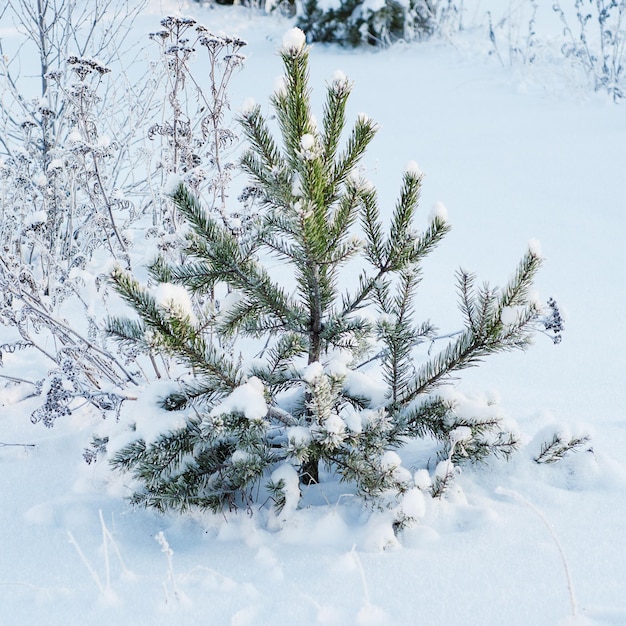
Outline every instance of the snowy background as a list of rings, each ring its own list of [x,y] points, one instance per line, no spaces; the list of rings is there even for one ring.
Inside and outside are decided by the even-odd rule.
[[[447,499],[430,502],[423,522],[395,537],[387,519],[368,512],[331,482],[310,488],[300,508],[282,530],[269,532],[261,515],[163,517],[127,506],[123,482],[112,482],[103,464],[86,465],[80,457],[98,419],[76,414],[47,429],[28,420],[39,399],[20,401],[14,387],[0,390],[0,471],[0,625],[23,624],[364,624],[485,625],[626,624],[626,522],[625,405],[626,333],[622,321],[626,298],[625,227],[626,114],[607,95],[590,93],[580,72],[546,47],[535,65],[498,63],[484,28],[485,10],[505,12],[498,2],[467,2],[466,30],[448,39],[359,52],[315,44],[311,53],[312,83],[321,99],[324,83],[340,68],[356,83],[349,106],[349,120],[363,110],[381,126],[366,157],[368,174],[392,209],[404,164],[415,158],[426,175],[422,198],[424,220],[437,200],[446,204],[453,230],[427,262],[417,310],[421,319],[433,318],[444,332],[460,327],[453,272],[460,266],[495,284],[502,284],[532,238],[539,239],[546,260],[536,286],[543,300],[552,295],[567,313],[564,341],[557,347],[541,335],[529,352],[502,355],[465,374],[457,384],[464,392],[496,395],[528,444],[509,462],[496,461],[463,471]],[[202,9],[193,4],[154,1],[135,24],[138,38],[156,28],[161,17],[180,8],[214,30],[239,35],[248,41],[246,68],[234,79],[231,97],[235,109],[249,97],[265,104],[281,68],[276,51],[290,21],[236,8]],[[572,432],[591,432],[593,450],[579,452],[552,466],[532,463],[533,438],[553,422]],[[538,32],[549,43],[555,24],[548,7],[541,8]],[[5,360],[4,374],[17,375],[30,366],[16,356]],[[152,412],[155,389],[132,405],[133,412]],[[9,22],[0,25],[5,41],[16,35]]]

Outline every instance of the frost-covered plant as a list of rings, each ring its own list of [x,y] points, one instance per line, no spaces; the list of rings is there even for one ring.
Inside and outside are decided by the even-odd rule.
[[[383,46],[388,45],[398,40],[408,41],[427,38],[434,34],[448,29],[455,23],[460,23],[461,10],[458,3],[451,0],[410,0],[406,3],[395,0],[337,0],[333,2],[322,2],[318,0],[304,0],[299,6],[297,23],[307,34],[311,41],[334,42],[349,46],[364,44]]]
[[[564,320],[557,303],[553,298],[549,298],[547,302],[547,309],[545,309],[544,314],[540,318],[541,325],[543,326],[542,332],[551,337],[554,344],[559,344],[562,340],[562,334],[565,328]]]
[[[127,248],[118,220],[130,203],[113,187],[111,165],[118,150],[117,144],[101,132],[98,122],[100,97],[97,89],[110,69],[98,61],[72,56],[67,60],[72,76],[66,77],[62,71],[49,71],[47,89],[54,92],[55,108],[41,103],[37,103],[38,118],[34,111],[20,123],[21,135],[8,133],[4,140],[6,154],[0,168],[0,174],[5,183],[1,197],[2,227],[0,234],[6,255],[5,272],[11,264],[30,274],[33,284],[37,283],[55,305],[72,291],[72,270],[83,270],[98,248],[105,247],[110,255],[128,263]],[[5,122],[10,121],[11,112],[4,108]]]
[[[399,197],[387,228],[381,220],[376,189],[360,175],[359,165],[377,129],[373,121],[362,114],[345,136],[345,111],[352,84],[338,71],[328,86],[321,122],[312,117],[308,76],[309,53],[302,31],[294,28],[285,35],[281,52],[285,75],[271,100],[281,136],[275,139],[259,105],[246,107],[240,119],[249,147],[241,162],[261,203],[249,236],[242,241],[182,183],[173,193],[173,201],[190,226],[183,244],[184,264],[158,260],[149,268],[153,280],[169,290],[184,287],[191,295],[230,289],[228,302],[217,317],[190,310],[182,293],[165,304],[121,267],[111,276],[116,289],[138,314],[135,319],[113,318],[108,329],[124,344],[150,346],[176,358],[189,372],[162,401],[162,410],[180,412],[176,425],[144,437],[140,416],[127,415],[132,441],[109,451],[111,465],[135,478],[132,502],[161,510],[197,507],[217,511],[265,500],[258,490],[265,486],[279,508],[297,506],[300,486],[320,481],[320,465],[343,480],[353,483],[359,493],[378,506],[399,506],[398,523],[417,515],[424,488],[439,496],[447,475],[461,459],[476,460],[490,453],[507,455],[516,446],[494,407],[472,405],[441,390],[454,373],[479,363],[485,356],[527,346],[537,323],[539,309],[528,293],[541,261],[537,246],[530,246],[509,283],[500,289],[476,285],[475,277],[463,271],[458,275],[464,326],[437,355],[419,358],[419,350],[436,336],[431,323],[416,323],[414,306],[422,263],[449,229],[443,210],[436,213],[421,232],[414,223],[423,176],[414,162],[405,169]],[[430,442],[444,464],[431,481],[425,467],[404,467],[399,453],[409,441]],[[221,338],[240,337],[240,349],[249,356],[258,341],[259,351],[255,359],[221,349]],[[345,272],[352,261],[354,275]]]
[[[2,244],[42,275],[49,295],[58,287],[50,283],[67,283],[68,275],[55,276],[72,267],[84,267],[86,261],[100,245],[107,245],[110,253],[117,257],[126,253],[126,244],[115,212],[128,213],[129,204],[115,184],[124,147],[103,128],[102,120],[112,121],[112,116],[103,115],[107,107],[116,108],[122,92],[115,93],[108,81],[110,69],[109,62],[116,57],[141,4],[132,9],[119,0],[96,0],[88,10],[74,0],[62,0],[54,3],[17,0],[8,4],[3,13],[17,21],[26,33],[21,52],[39,59],[39,82],[21,72],[18,54],[2,54],[0,61],[0,118],[1,170],[5,183],[2,201]],[[114,19],[106,29],[93,26],[112,15]],[[130,94],[124,93],[127,102]]]
[[[0,54],[0,289],[0,320],[7,328],[2,351],[33,349],[44,357],[44,372],[30,382],[34,393],[42,395],[43,405],[32,414],[33,421],[50,425],[87,401],[101,411],[118,410],[126,395],[119,390],[141,378],[145,371],[136,360],[137,350],[117,352],[108,348],[101,324],[108,307],[108,283],[101,278],[114,261],[130,270],[133,260],[132,239],[136,231],[158,239],[159,248],[167,250],[176,225],[171,202],[162,191],[168,177],[174,176],[209,198],[224,221],[224,195],[234,165],[225,158],[225,149],[235,141],[226,121],[228,81],[241,63],[241,40],[215,36],[191,19],[169,17],[161,22],[162,30],[152,36],[162,45],[162,65],[154,64],[152,73],[124,65],[123,45],[142,2],[131,8],[125,0],[96,0],[87,7],[75,0],[60,0],[54,3],[16,0],[0,11],[18,21],[27,35],[22,48],[39,59],[40,76],[38,82],[20,73],[17,55]],[[191,67],[195,49],[203,51],[209,61],[205,92]],[[147,151],[148,138],[163,137]],[[242,216],[228,216],[241,225]],[[186,37],[189,29],[195,38],[190,43]],[[162,374],[153,361],[156,377]]]
[[[214,3],[221,5],[240,5],[255,10],[260,10],[270,14],[277,14],[282,16],[291,17],[295,14],[296,8],[296,0],[194,0],[201,5],[210,5]]]
[[[207,28],[190,18],[170,16],[161,21],[162,30],[149,36],[160,44],[166,88],[165,120],[154,123],[147,134],[152,140],[159,136],[164,139],[156,166],[166,178],[184,181],[195,193],[208,195],[207,201],[226,223],[234,218],[226,214],[226,193],[235,164],[225,157],[237,138],[224,116],[230,107],[228,88],[232,76],[242,65],[244,58],[239,51],[247,44],[239,38],[213,34]],[[172,212],[175,206],[161,197],[155,205],[154,225],[164,225],[170,234],[176,230],[176,217]],[[204,89],[196,79],[192,70],[192,62],[199,54],[208,67],[209,89]]]
[[[2,48],[0,58],[0,246],[1,323],[13,329],[6,332],[7,346],[34,349],[47,360],[47,378],[33,381],[34,391],[45,394],[45,403],[31,418],[51,426],[55,418],[71,411],[71,407],[86,400],[98,408],[117,407],[125,396],[118,391],[134,378],[105,346],[95,318],[94,296],[102,285],[95,272],[87,270],[90,262],[97,257],[101,265],[110,256],[129,267],[128,244],[124,229],[133,219],[133,207],[117,184],[123,162],[127,163],[129,141],[112,139],[108,133],[115,116],[102,115],[106,110],[116,110],[121,91],[110,88],[108,62],[116,58],[142,3],[132,8],[119,0],[96,0],[88,8],[74,0],[51,2],[16,0],[3,7],[2,16],[14,18],[24,33],[20,52],[38,61],[36,77],[20,71],[20,54]],[[68,323],[65,315],[70,308],[74,314],[74,323]],[[83,311],[83,318],[79,323],[76,311]],[[123,101],[131,105],[128,91]]]
[[[494,54],[502,65],[512,65],[516,64],[529,65],[535,62],[538,44],[536,30],[537,13],[539,6],[537,0],[529,0],[510,6],[508,12],[501,19],[494,23],[491,11],[487,12],[489,35],[492,47],[490,54]]]
[[[626,75],[626,0],[574,0],[574,7],[576,15],[575,21],[568,18],[568,10],[562,8],[562,3],[557,0],[552,7],[560,18],[563,25],[563,32],[566,40],[561,49],[564,55],[582,65],[593,84],[595,91],[606,90],[615,101],[624,97],[624,79]]]

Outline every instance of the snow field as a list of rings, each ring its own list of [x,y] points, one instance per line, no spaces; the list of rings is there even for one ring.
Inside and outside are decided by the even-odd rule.
[[[458,391],[497,394],[506,413],[516,420],[524,446],[509,463],[497,460],[458,474],[449,495],[442,501],[414,494],[406,500],[407,513],[422,514],[422,521],[396,536],[386,513],[365,511],[347,486],[328,482],[308,489],[298,510],[290,507],[276,519],[263,512],[179,517],[132,510],[122,498],[129,493],[128,477],[112,477],[102,464],[85,465],[79,456],[101,418],[76,414],[47,429],[28,420],[38,401],[13,384],[0,389],[0,467],[3,478],[0,509],[0,625],[41,624],[210,624],[255,625],[288,624],[487,625],[626,624],[626,551],[623,546],[626,483],[623,373],[626,333],[619,321],[625,298],[623,152],[626,135],[623,109],[600,95],[584,97],[553,67],[523,77],[485,57],[471,32],[451,45],[437,41],[373,52],[313,46],[312,82],[321,98],[323,81],[354,81],[348,120],[364,110],[381,127],[367,156],[367,173],[392,208],[402,171],[423,172],[422,211],[424,227],[430,211],[447,216],[454,229],[426,264],[418,312],[450,333],[459,323],[453,273],[460,265],[499,285],[533,238],[541,242],[545,260],[537,285],[542,301],[553,295],[568,313],[563,343],[556,347],[540,335],[529,352],[504,355],[464,374]],[[282,37],[292,24],[239,9],[202,10],[190,3],[183,10],[196,12],[201,21],[248,40],[246,69],[235,80],[232,98],[234,111],[251,97],[265,109],[280,67],[276,49],[303,45],[299,33]],[[591,445],[555,464],[536,465],[537,433],[551,434],[559,430],[591,432]],[[146,438],[154,438],[178,416],[158,410],[154,400],[166,390],[154,385],[129,408]],[[146,33],[176,2],[153,3],[136,27]],[[17,377],[38,365],[7,354],[3,372]],[[260,394],[253,381],[224,401],[231,408]],[[407,451],[406,468],[429,452],[420,448]],[[188,304],[173,290],[161,295],[186,311]],[[281,467],[277,475],[293,487],[293,473]],[[476,14],[487,5],[476,1]]]

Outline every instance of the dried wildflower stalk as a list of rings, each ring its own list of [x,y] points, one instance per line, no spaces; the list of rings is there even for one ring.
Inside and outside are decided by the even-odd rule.
[[[166,101],[169,109],[168,119],[154,124],[149,129],[149,138],[162,137],[164,141],[159,166],[165,176],[182,180],[196,193],[205,195],[210,206],[220,214],[225,223],[233,218],[227,214],[227,191],[235,164],[225,159],[228,149],[235,144],[237,137],[225,121],[225,114],[229,110],[228,87],[233,75],[245,59],[239,52],[246,43],[240,39],[211,33],[203,26],[191,18],[168,17],[161,21],[162,29],[149,36],[160,45],[167,93]],[[200,48],[205,48],[208,58],[209,89],[205,91],[195,79],[192,64],[196,53],[201,57]],[[177,222],[174,204],[166,200],[161,206],[162,214],[154,214],[154,224],[166,222],[175,231]]]

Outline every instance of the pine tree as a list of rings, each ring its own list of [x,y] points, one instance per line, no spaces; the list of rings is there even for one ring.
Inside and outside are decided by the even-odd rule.
[[[476,287],[475,276],[461,271],[458,278],[464,328],[437,354],[417,366],[415,348],[435,338],[434,326],[414,321],[414,304],[423,261],[450,228],[443,215],[435,215],[423,232],[414,227],[423,175],[414,163],[407,167],[388,229],[382,222],[376,190],[360,173],[359,165],[377,129],[369,118],[360,115],[349,133],[344,136],[346,105],[352,86],[340,72],[329,83],[320,126],[311,113],[308,71],[309,54],[302,31],[294,29],[285,36],[281,53],[285,71],[283,84],[271,98],[281,138],[275,139],[259,105],[249,106],[239,119],[250,147],[240,163],[250,179],[249,195],[261,199],[257,218],[243,237],[214,217],[182,183],[171,196],[190,227],[183,244],[184,264],[175,264],[159,258],[150,268],[152,281],[182,286],[202,301],[226,287],[233,303],[219,311],[192,315],[182,307],[160,303],[151,290],[120,269],[112,277],[116,289],[137,312],[139,320],[111,319],[108,330],[120,341],[167,353],[184,365],[190,374],[179,391],[163,399],[165,409],[187,411],[186,425],[149,443],[139,438],[112,454],[112,466],[131,473],[140,485],[132,501],[159,509],[197,507],[214,509],[250,505],[263,484],[280,510],[287,500],[285,478],[298,473],[301,485],[318,482],[320,462],[342,479],[354,482],[360,494],[377,502],[393,493],[392,500],[417,486],[394,451],[413,438],[430,437],[440,442],[440,456],[450,465],[463,458],[479,459],[491,453],[508,455],[517,443],[494,416],[458,417],[455,403],[436,392],[455,372],[475,365],[488,355],[527,346],[539,315],[537,306],[529,297],[529,289],[541,261],[537,251],[530,248],[505,288]],[[379,362],[387,394],[384,402],[351,384],[370,362]],[[262,359],[236,358],[233,341],[260,341]],[[342,275],[349,262],[361,270],[350,289],[342,285]],[[269,271],[278,259],[281,272]]]
[[[305,31],[310,41],[337,43],[344,46],[372,45],[377,46],[387,46],[399,40],[406,41],[423,40],[456,25],[460,10],[454,0],[409,0],[402,2],[395,0],[385,0],[379,3],[369,3],[362,0],[339,0],[333,3],[321,2],[317,0],[304,0],[299,4],[297,25]]]

